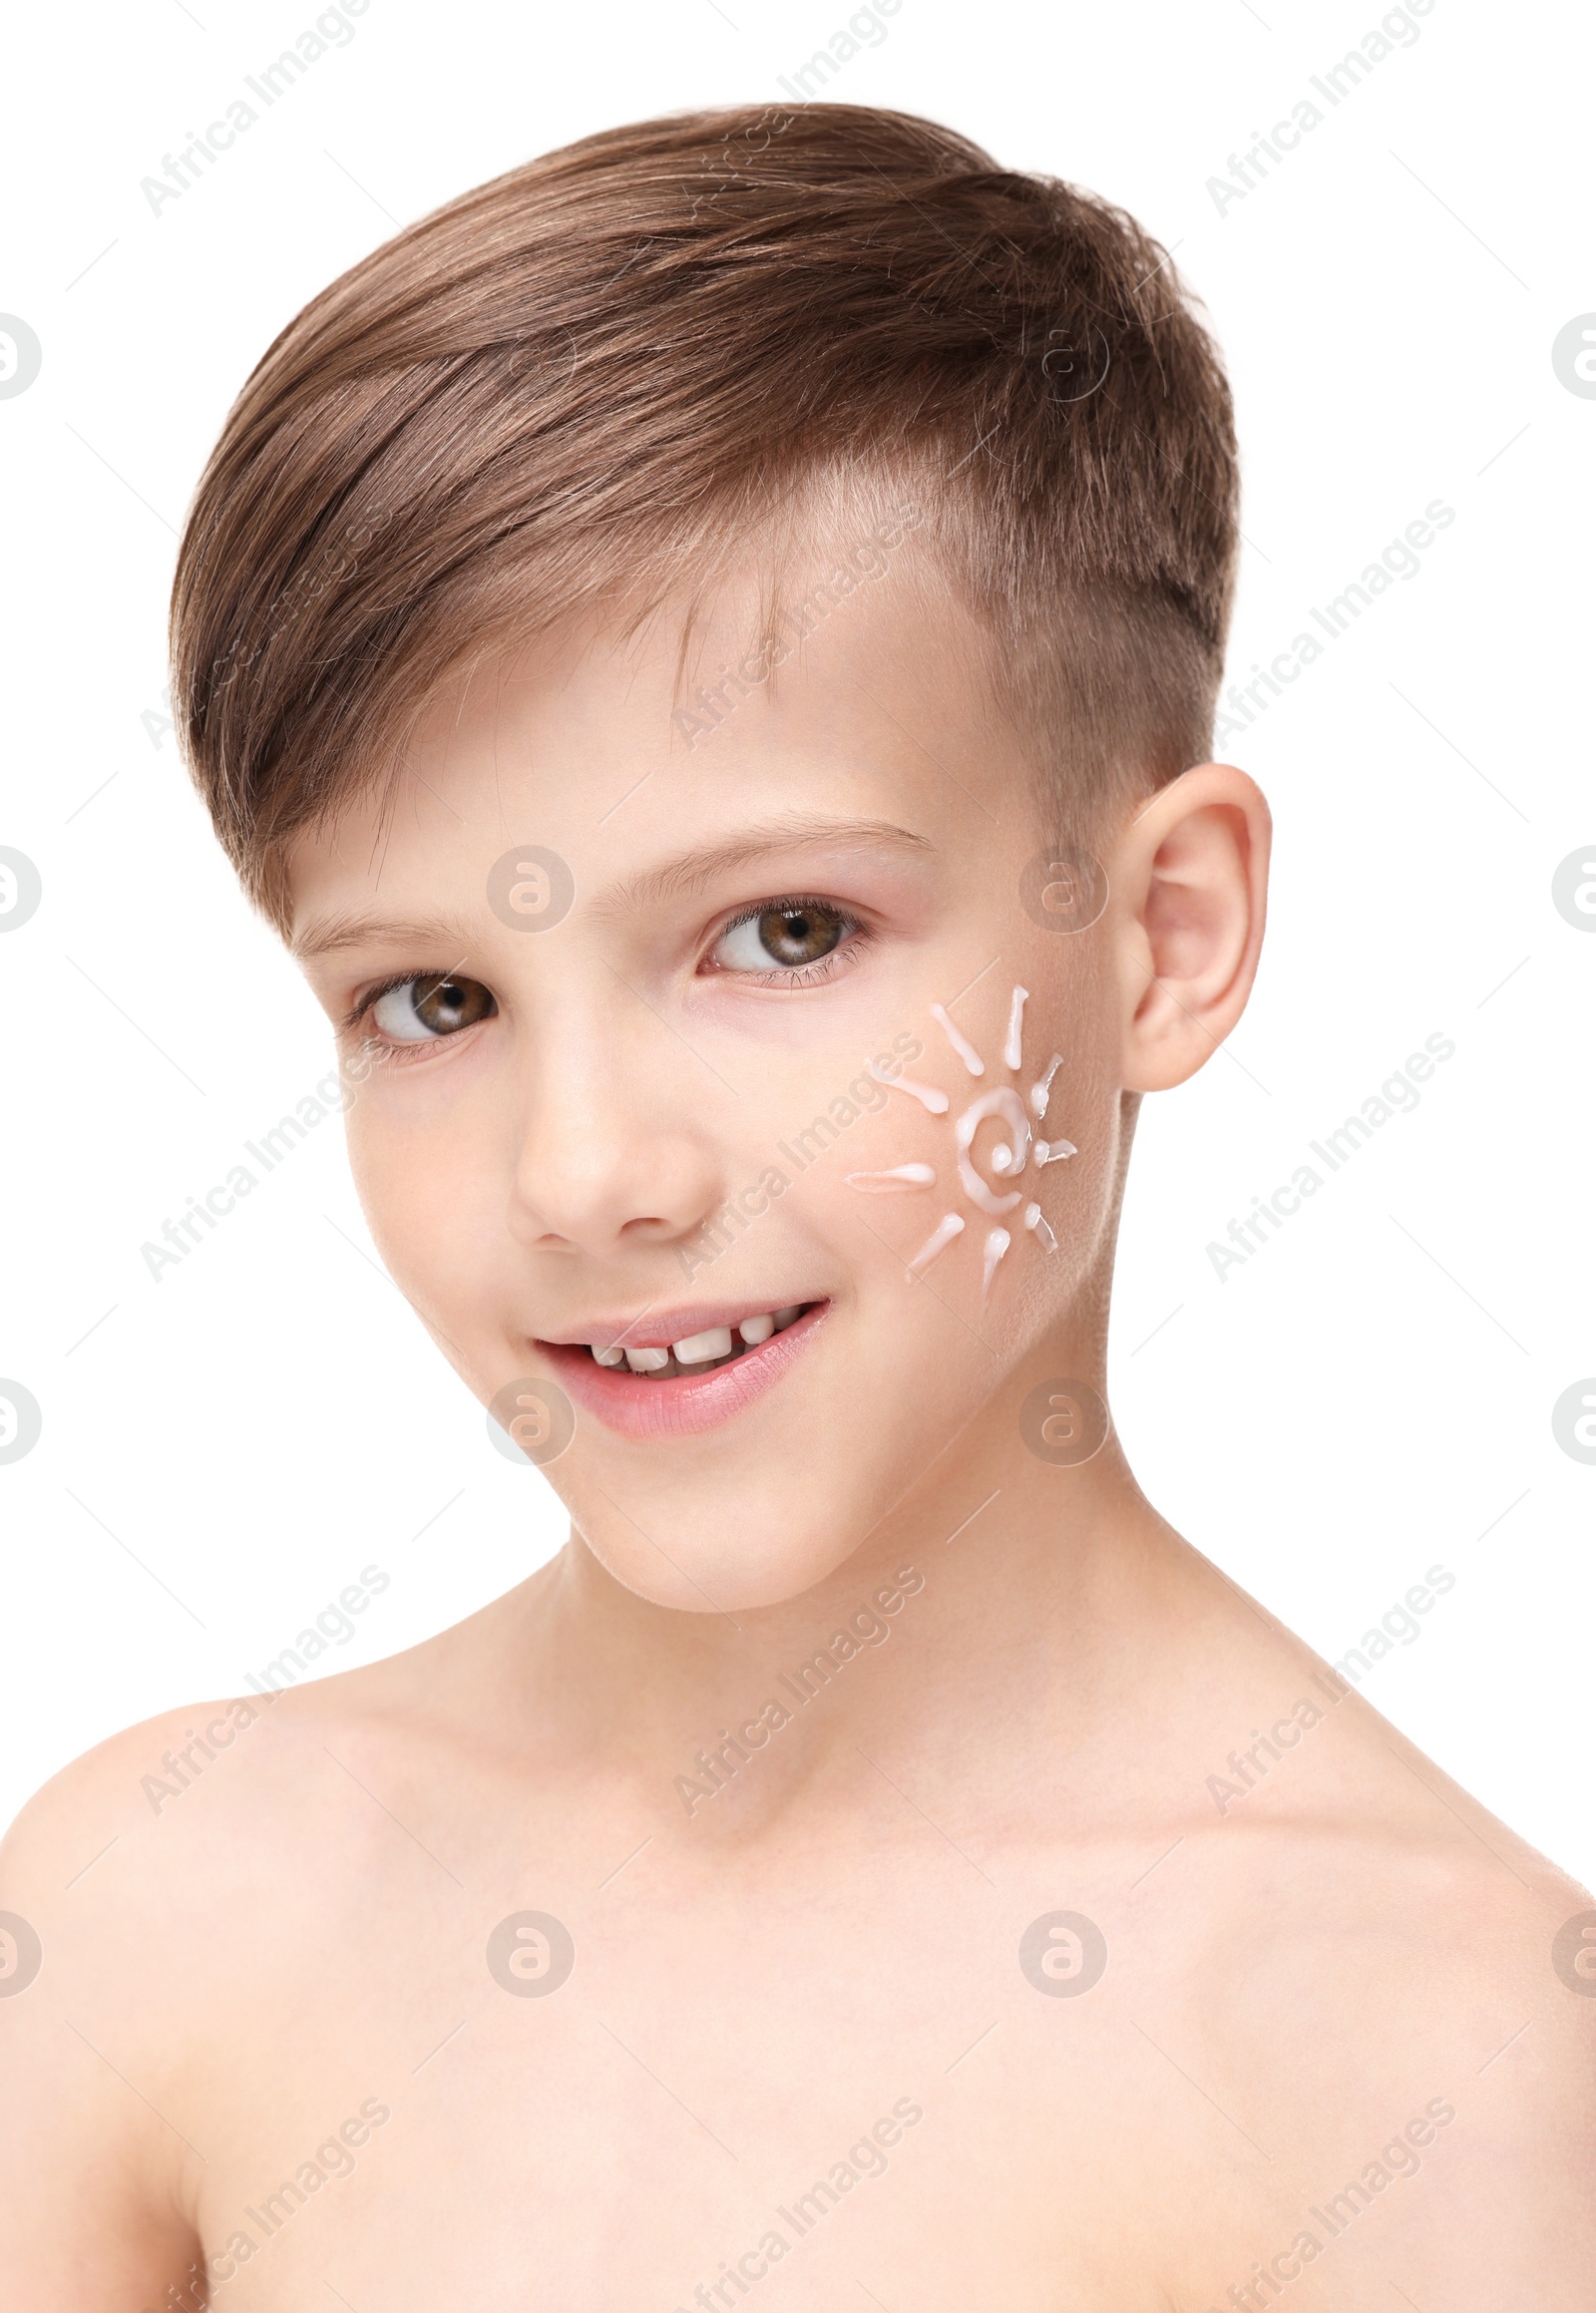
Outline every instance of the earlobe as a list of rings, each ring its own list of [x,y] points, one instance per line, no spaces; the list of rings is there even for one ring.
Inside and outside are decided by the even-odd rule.
[[[1137,1092],[1170,1088],[1191,1076],[1236,1024],[1251,990],[1263,937],[1271,827],[1268,806],[1254,780],[1232,765],[1206,764],[1188,771],[1149,800],[1126,827],[1109,875],[1116,894],[1124,1029],[1123,1086]]]

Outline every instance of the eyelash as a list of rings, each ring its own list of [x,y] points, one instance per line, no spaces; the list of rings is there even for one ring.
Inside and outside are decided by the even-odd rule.
[[[340,1023],[344,1032],[353,1032],[367,1016],[383,996],[414,981],[433,975],[427,972],[414,970],[397,973],[374,985],[357,999]]]
[[[358,1056],[368,1067],[409,1065],[454,1040],[452,1036],[424,1039],[409,1043],[390,1041],[377,1034],[366,1033],[360,1037]],[[340,1023],[342,1033],[353,1034],[386,994],[423,979],[449,976],[429,969],[414,969],[396,973],[375,984],[357,999]]]
[[[836,975],[837,961],[868,946],[873,938],[870,926],[843,908],[814,894],[783,894],[764,899],[738,912],[719,927],[709,945],[710,952],[740,927],[772,912],[818,909],[834,917],[847,928],[838,946],[810,966],[774,967],[768,972],[732,971],[719,966],[720,975],[756,985],[789,987],[820,984]],[[435,974],[427,970],[407,970],[390,975],[362,993],[341,1021],[342,1032],[352,1035],[387,993]],[[385,1061],[404,1061],[452,1039],[445,1037],[423,1040],[407,1047],[367,1035],[362,1041],[362,1052]]]
[[[869,946],[874,937],[872,929],[849,910],[814,893],[770,896],[738,912],[719,927],[709,945],[709,954],[740,927],[770,913],[815,909],[835,918],[847,928],[838,946],[811,965],[788,967],[774,966],[767,973],[712,967],[712,975],[734,978],[745,985],[789,987],[821,984],[837,975],[839,961]]]

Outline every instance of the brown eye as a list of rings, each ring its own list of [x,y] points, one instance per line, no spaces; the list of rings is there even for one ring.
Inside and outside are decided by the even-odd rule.
[[[413,1043],[439,1039],[495,1014],[497,1002],[485,984],[459,975],[419,975],[384,991],[371,1006],[371,1019],[378,1030],[393,1041]]]
[[[714,958],[721,968],[734,971],[768,971],[772,968],[795,968],[816,964],[836,950],[852,927],[852,920],[835,909],[812,903],[784,903],[765,909],[730,928],[717,945]]]

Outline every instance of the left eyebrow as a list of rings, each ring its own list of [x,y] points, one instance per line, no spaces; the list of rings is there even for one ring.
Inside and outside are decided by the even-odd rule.
[[[934,855],[936,847],[925,837],[887,821],[793,817],[742,831],[711,847],[694,847],[630,878],[596,900],[593,912],[607,917],[660,900],[695,896],[725,875],[806,846],[891,851],[923,857]]]

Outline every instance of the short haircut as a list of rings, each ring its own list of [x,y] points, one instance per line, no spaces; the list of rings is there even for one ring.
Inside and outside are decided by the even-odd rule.
[[[812,103],[786,111],[741,108],[664,118],[593,136],[500,177],[403,230],[314,298],[274,341],[246,383],[200,480],[181,545],[171,610],[175,714],[189,764],[250,898],[286,927],[285,849],[401,763],[405,734],[438,684],[472,657],[592,614],[631,632],[649,612],[702,589],[802,495],[884,487],[915,506],[922,540],[987,635],[993,688],[1052,801],[1050,833],[1092,825],[1106,800],[1151,790],[1208,752],[1232,589],[1238,486],[1230,398],[1218,356],[1163,250],[1123,211],[1061,181],[1008,171],[940,125],[874,108]]]

